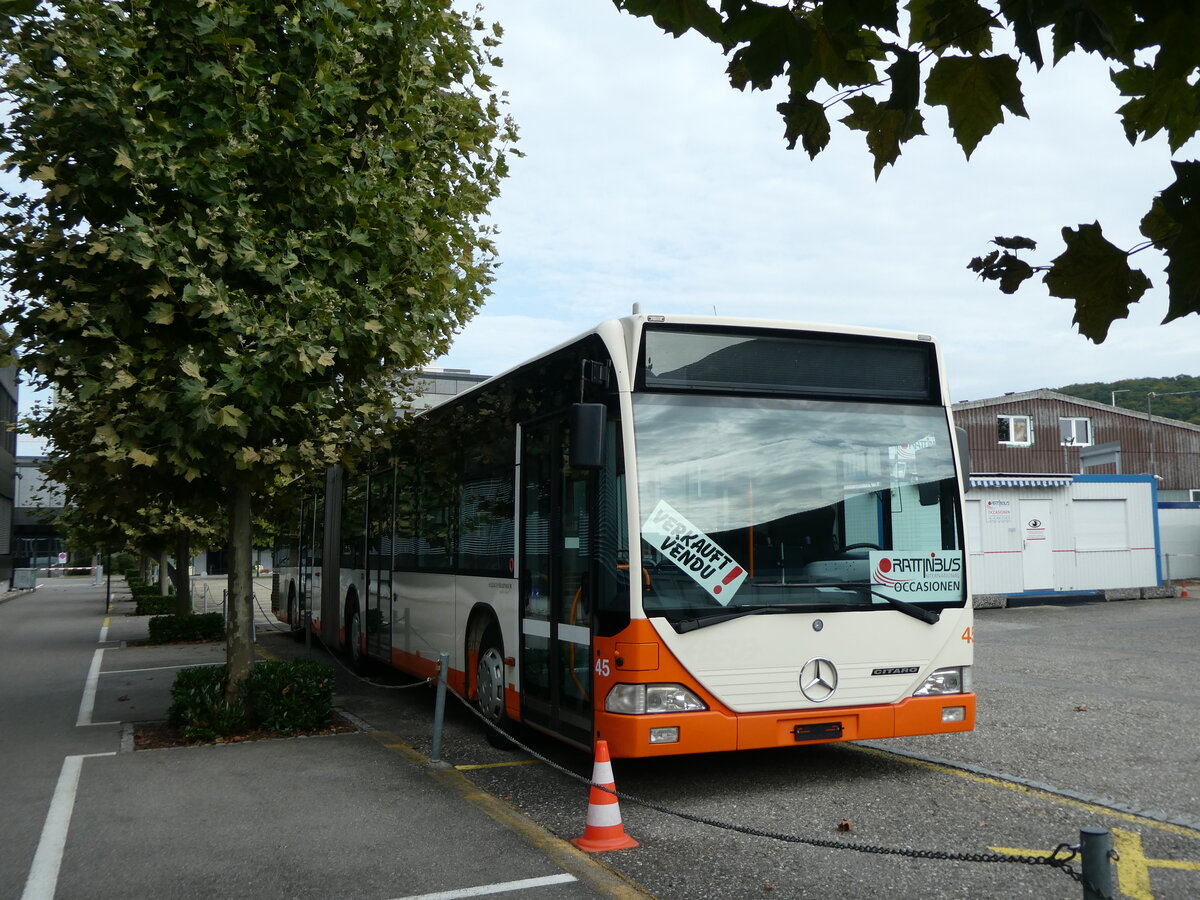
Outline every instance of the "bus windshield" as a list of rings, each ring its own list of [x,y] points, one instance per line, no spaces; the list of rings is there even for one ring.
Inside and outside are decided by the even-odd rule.
[[[832,400],[828,401],[679,394],[637,394],[634,403],[641,523],[644,613],[665,617],[681,630],[750,613],[899,608],[931,617],[929,610],[964,604],[965,594],[958,493],[947,412],[938,406]]]

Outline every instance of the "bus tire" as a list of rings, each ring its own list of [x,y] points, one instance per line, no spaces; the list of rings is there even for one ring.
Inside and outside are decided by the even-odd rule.
[[[476,677],[476,695],[474,700],[476,708],[489,724],[484,726],[485,736],[489,744],[499,749],[515,749],[509,738],[514,725],[505,713],[505,667],[502,638],[498,627],[493,623],[487,626],[480,641]]]
[[[288,604],[288,620],[291,627],[290,635],[295,642],[299,643],[305,641],[305,626],[300,617],[295,590],[293,586],[289,591]]]
[[[366,662],[362,649],[362,622],[358,604],[356,598],[350,602],[347,613],[346,624],[347,645],[346,650],[351,670],[356,674],[363,674]]]

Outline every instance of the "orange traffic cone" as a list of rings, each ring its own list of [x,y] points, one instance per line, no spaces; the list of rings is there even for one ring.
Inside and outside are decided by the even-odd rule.
[[[1189,598],[1188,587],[1190,586],[1186,583],[1183,583],[1181,591],[1179,595],[1182,598]]]
[[[638,847],[638,842],[624,833],[618,799],[610,790],[616,790],[607,742],[599,739],[596,743],[595,757],[585,830],[583,835],[570,842],[585,852],[600,852]]]

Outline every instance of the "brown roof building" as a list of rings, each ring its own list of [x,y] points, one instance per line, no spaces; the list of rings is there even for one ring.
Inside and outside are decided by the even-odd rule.
[[[967,431],[973,473],[1152,474],[1157,476],[1161,499],[1192,499],[1191,490],[1200,498],[1200,426],[1069,396],[1048,390],[1037,390],[953,404],[954,423]],[[1171,497],[1163,497],[1161,492],[1170,492]]]

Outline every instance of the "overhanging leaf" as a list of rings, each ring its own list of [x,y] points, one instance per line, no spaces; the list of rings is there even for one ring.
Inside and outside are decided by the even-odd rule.
[[[969,263],[968,268],[977,273],[982,279],[998,281],[1001,291],[1006,294],[1013,294],[1029,278],[1034,274],[1035,270],[1030,264],[1011,253],[993,251],[984,257],[976,257]]]
[[[1167,272],[1169,291],[1168,312],[1163,322],[1168,322],[1186,315],[1200,312],[1200,161],[1173,162],[1176,181],[1161,193],[1156,203],[1164,216],[1168,217],[1175,230],[1173,235],[1165,230],[1165,223],[1156,223],[1168,259]]]
[[[797,140],[801,140],[805,150],[812,159],[829,144],[831,128],[823,105],[806,97],[802,97],[778,104],[777,110],[784,116],[785,126],[785,136],[788,142],[788,149],[794,149]]]
[[[694,30],[716,43],[723,43],[721,16],[703,0],[614,0],[616,5],[633,15],[641,17],[649,16],[661,28],[677,38],[689,30]]]
[[[1037,243],[1031,239],[1022,236],[1004,237],[998,236],[993,239],[992,243],[1009,250],[1020,250],[1024,249],[1033,250],[1037,248]]]
[[[992,49],[991,29],[995,26],[992,14],[976,0],[910,0],[906,7],[910,15],[909,45],[923,45],[938,54],[952,47],[972,54],[986,52]]]
[[[775,7],[751,1],[742,9],[730,13],[725,32],[731,45],[744,44],[733,53],[727,72],[734,87],[743,91],[747,85],[763,91],[790,66],[793,79],[807,69],[813,52],[813,31],[808,22],[785,7]],[[806,78],[801,93],[805,94],[816,84],[816,77]],[[797,88],[793,80],[793,94]]]
[[[1016,60],[1006,55],[991,57],[943,57],[937,61],[926,83],[926,102],[932,105],[941,105],[947,108],[950,126],[968,158],[983,137],[1004,121],[1004,108],[1016,115],[1027,117],[1023,102]]]
[[[1061,231],[1067,249],[1054,260],[1044,279],[1051,295],[1075,301],[1075,321],[1081,333],[1096,343],[1103,343],[1113,320],[1127,317],[1129,305],[1138,301],[1152,284],[1142,271],[1130,268],[1127,253],[1104,238],[1099,222],[1089,225],[1081,224],[1076,231],[1066,227]]]
[[[840,121],[851,129],[867,132],[867,145],[875,160],[874,171],[877,179],[885,166],[894,163],[901,153],[901,145],[916,136],[924,134],[923,119],[919,112],[890,108],[865,95],[849,98],[847,103],[854,112]]]
[[[920,103],[920,59],[917,53],[897,46],[892,49],[896,56],[896,60],[886,71],[892,83],[892,90],[886,105],[890,108],[904,110],[915,110]]]
[[[1119,109],[1127,137],[1132,144],[1139,139],[1148,140],[1162,130],[1166,130],[1172,151],[1177,150],[1195,135],[1200,127],[1200,85],[1191,84],[1188,76],[1168,74],[1148,65],[1115,72],[1110,76],[1123,95],[1133,97]]]

